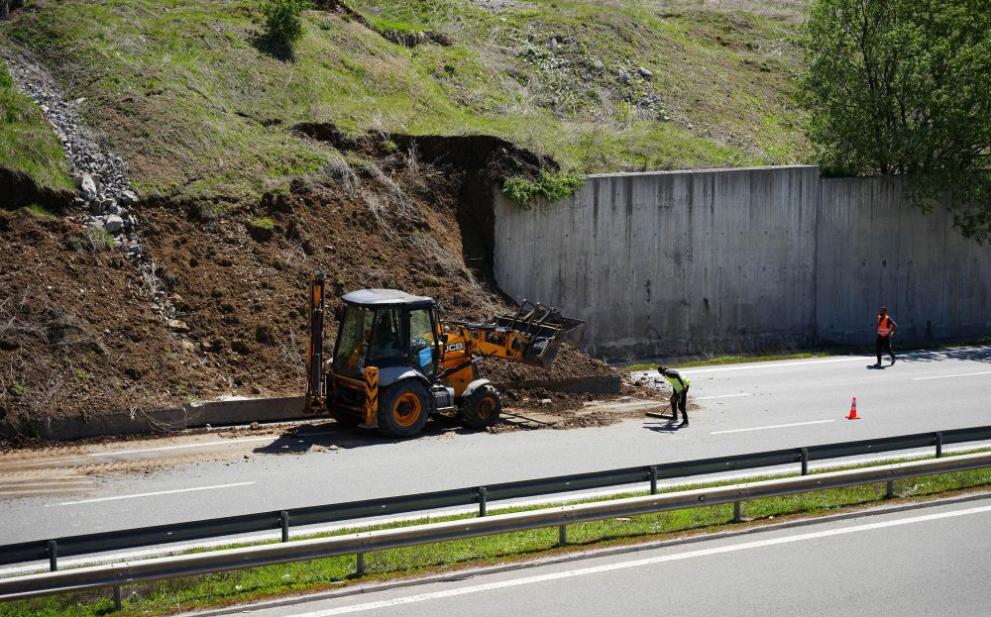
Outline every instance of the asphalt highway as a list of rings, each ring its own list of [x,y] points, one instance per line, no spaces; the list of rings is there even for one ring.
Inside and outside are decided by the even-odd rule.
[[[338,430],[329,422],[292,437],[252,436],[238,440],[219,440],[201,436],[178,445],[158,446],[153,442],[112,444],[74,455],[104,463],[71,481],[82,483],[68,493],[41,490],[0,497],[0,544],[164,523],[540,477],[774,449],[991,424],[991,346],[904,354],[895,366],[882,370],[868,369],[874,357],[852,356],[686,369],[682,372],[692,380],[691,396],[702,408],[692,414],[690,427],[678,428],[662,419],[646,418],[601,428],[521,431],[500,434],[442,431],[400,443]],[[169,453],[206,451],[214,458],[134,472],[112,471],[114,462],[123,465],[156,454],[156,448],[173,448]],[[845,421],[852,397],[856,395],[861,421]]]
[[[944,617],[986,615],[991,604],[991,590],[986,581],[991,563],[991,501],[987,499],[777,530],[532,567],[523,567],[497,573],[323,600],[301,599],[286,606],[267,608],[236,607],[236,614],[257,617],[329,617],[346,614],[410,617],[448,615],[465,617],[505,614],[580,617],[676,615],[718,615],[753,616],[780,615],[826,616],[875,615],[905,617],[939,615]]]

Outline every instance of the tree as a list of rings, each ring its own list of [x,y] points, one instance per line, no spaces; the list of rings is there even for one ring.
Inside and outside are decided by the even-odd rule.
[[[953,212],[955,222],[965,234],[982,242],[991,240],[991,11],[986,0],[815,0],[808,23],[808,73],[803,82],[803,98],[810,111],[809,136],[826,173],[904,175],[913,203],[927,211],[942,202]]]
[[[266,21],[266,35],[272,43],[290,49],[292,45],[302,34],[302,24],[300,15],[311,3],[307,0],[266,0],[263,6],[263,10]]]

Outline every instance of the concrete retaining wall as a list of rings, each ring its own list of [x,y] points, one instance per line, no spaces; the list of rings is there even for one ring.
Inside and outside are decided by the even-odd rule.
[[[570,199],[525,210],[497,194],[494,265],[497,284],[516,299],[526,298],[556,305],[587,322],[585,347],[595,354],[616,357],[638,357],[805,347],[820,342],[871,343],[873,317],[880,302],[888,305],[902,329],[900,340],[953,339],[991,333],[991,252],[958,235],[945,212],[925,216],[906,205],[898,182],[884,179],[821,179],[815,166],[592,175],[582,189]]]
[[[973,338],[991,334],[991,247],[982,247],[963,237],[952,227],[952,217],[943,210],[925,215],[906,204],[900,182],[892,179],[870,178],[821,179],[821,195],[819,203],[816,322],[819,337],[823,342],[857,343],[869,338],[878,304],[886,304],[899,327],[897,337],[899,341],[922,341]]]

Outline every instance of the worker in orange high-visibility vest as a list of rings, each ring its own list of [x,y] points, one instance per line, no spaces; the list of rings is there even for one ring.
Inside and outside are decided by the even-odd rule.
[[[883,350],[889,354],[891,361],[891,365],[895,364],[896,358],[892,350],[891,341],[894,335],[896,327],[895,323],[888,314],[886,307],[881,307],[877,316],[876,329],[877,334],[876,343],[876,351],[877,363],[873,366],[876,368],[881,368],[881,357]]]

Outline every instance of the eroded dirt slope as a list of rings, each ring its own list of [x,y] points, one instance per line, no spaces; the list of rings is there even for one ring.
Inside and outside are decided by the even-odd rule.
[[[8,421],[126,410],[141,412],[194,399],[231,395],[289,395],[301,393],[306,325],[305,291],[309,272],[323,270],[331,284],[330,303],[334,309],[341,293],[363,287],[395,287],[438,298],[452,319],[483,320],[511,307],[486,278],[485,269],[468,268],[476,247],[462,244],[481,242],[474,224],[481,219],[467,207],[466,168],[451,163],[433,164],[418,153],[414,143],[405,148],[350,164],[340,161],[307,180],[295,182],[289,196],[269,196],[256,205],[145,203],[135,206],[143,222],[141,234],[159,279],[166,283],[176,314],[171,322],[152,311],[141,275],[105,237],[85,227],[82,213],[48,217],[21,211],[0,211],[0,312],[0,409]],[[550,371],[489,362],[486,367],[493,379],[513,390],[537,389],[543,384],[593,375],[613,375],[611,368],[567,347]],[[514,404],[540,404],[548,395],[509,394]],[[555,395],[556,405],[579,407],[584,397]],[[491,169],[483,163],[470,169]]]

